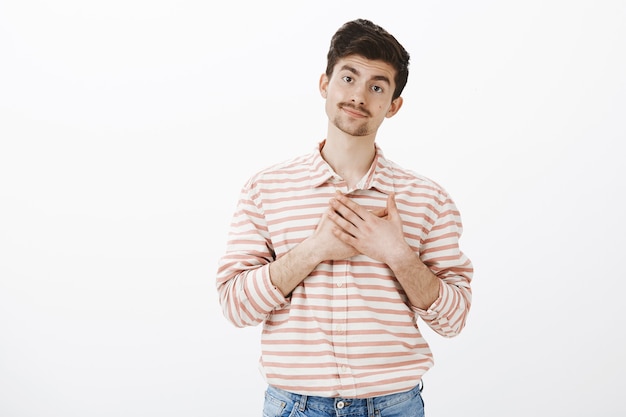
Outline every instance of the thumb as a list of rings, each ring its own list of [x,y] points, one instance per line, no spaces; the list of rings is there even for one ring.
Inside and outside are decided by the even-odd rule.
[[[398,216],[398,212],[395,200],[395,193],[390,193],[387,198],[387,209],[388,217],[395,218]]]

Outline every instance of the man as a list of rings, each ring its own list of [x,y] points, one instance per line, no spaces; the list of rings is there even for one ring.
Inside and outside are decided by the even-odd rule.
[[[320,78],[319,88],[328,118],[327,136],[312,153],[273,166],[254,175],[244,186],[232,222],[227,249],[219,264],[216,283],[225,317],[238,327],[263,324],[260,368],[268,384],[264,408],[264,416],[332,416],[346,414],[353,416],[424,416],[421,377],[433,366],[433,356],[418,327],[418,318],[444,337],[455,336],[464,328],[471,301],[472,264],[457,245],[462,231],[460,215],[448,193],[431,180],[405,169],[385,158],[375,141],[378,129],[385,118],[393,117],[402,107],[402,92],[408,77],[409,54],[391,34],[368,20],[360,19],[342,25],[331,40],[326,71]]]

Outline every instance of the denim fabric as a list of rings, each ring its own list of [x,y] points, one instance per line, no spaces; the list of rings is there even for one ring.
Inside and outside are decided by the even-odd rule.
[[[310,396],[291,393],[269,385],[266,391],[263,412],[263,417],[392,417],[424,417],[424,405],[421,395],[421,385],[406,392],[365,399],[331,398]]]

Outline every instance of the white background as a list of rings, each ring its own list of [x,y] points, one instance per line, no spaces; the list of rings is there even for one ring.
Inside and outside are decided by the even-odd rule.
[[[225,321],[217,304],[215,272],[239,189],[256,169],[311,150],[327,131],[323,102],[316,89],[331,35],[344,21],[364,16],[391,31],[412,54],[411,72],[401,113],[384,123],[377,140],[389,158],[442,184],[456,200],[465,224],[462,247],[475,264],[474,303],[466,329],[458,338],[444,339],[425,330],[436,357],[436,366],[424,378],[427,416],[624,416],[626,408],[623,398],[625,365],[624,258],[626,171],[623,166],[626,123],[626,3],[622,1],[394,1],[238,2],[147,0],[72,1],[4,0],[0,2],[0,413],[1,417],[44,416],[260,416],[264,384],[257,369],[259,328],[236,329]]]

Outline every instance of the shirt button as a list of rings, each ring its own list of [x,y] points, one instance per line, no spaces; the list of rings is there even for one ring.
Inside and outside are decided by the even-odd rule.
[[[343,409],[345,405],[346,404],[342,401],[341,401],[337,403],[337,408],[339,409]]]

